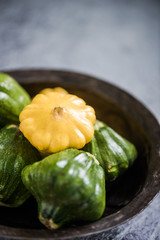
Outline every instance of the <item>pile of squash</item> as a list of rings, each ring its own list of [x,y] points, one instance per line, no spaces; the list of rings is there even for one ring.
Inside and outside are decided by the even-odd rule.
[[[23,204],[31,194],[35,197],[38,207],[39,220],[47,227],[51,229],[56,229],[68,223],[83,221],[83,222],[94,221],[101,217],[105,208],[106,184],[116,179],[131,166],[137,156],[137,152],[135,147],[132,143],[125,139],[104,123],[96,119],[95,111],[92,107],[87,105],[82,99],[74,95],[70,94],[65,90],[59,87],[52,89],[44,89],[32,99],[26,91],[10,76],[0,72],[0,181],[0,205],[10,207],[17,207]]]

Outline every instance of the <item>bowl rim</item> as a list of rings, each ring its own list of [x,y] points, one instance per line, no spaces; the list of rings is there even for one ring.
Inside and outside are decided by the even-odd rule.
[[[107,231],[129,220],[134,217],[147,207],[150,203],[153,200],[160,190],[160,127],[159,123],[151,112],[147,107],[129,93],[117,86],[101,79],[90,75],[73,71],[64,70],[48,69],[18,69],[14,70],[10,70],[0,71],[7,73],[16,78],[16,80],[22,84],[28,84],[32,82],[34,78],[39,77],[51,76],[58,76],[61,78],[72,76],[72,78],[76,77],[81,79],[83,83],[87,82],[86,85],[92,87],[96,87],[96,83],[100,85],[103,92],[103,85],[116,92],[117,92],[123,97],[127,98],[131,103],[131,105],[135,103],[138,104],[139,110],[145,114],[146,124],[151,126],[152,130],[151,134],[152,140],[155,145],[151,156],[151,160],[154,158],[158,165],[157,169],[154,171],[152,176],[150,176],[150,182],[147,182],[141,192],[134,198],[124,207],[119,211],[115,213],[102,218],[95,222],[87,224],[82,226],[79,226],[75,228],[70,227],[53,231],[46,229],[30,229],[16,228],[0,225],[0,237],[3,237],[15,239],[50,239],[54,237],[54,239],[65,239],[69,238],[82,237],[100,233]],[[28,77],[29,81],[25,83],[24,79]],[[95,82],[95,86],[91,86],[91,82]],[[132,209],[136,209],[136,213],[130,210]],[[111,92],[109,97],[113,97]],[[148,191],[151,187],[153,191]],[[49,81],[54,82],[52,78]],[[40,77],[40,81],[44,82],[43,81]],[[21,81],[18,80],[22,77]],[[124,109],[126,111],[125,106]]]

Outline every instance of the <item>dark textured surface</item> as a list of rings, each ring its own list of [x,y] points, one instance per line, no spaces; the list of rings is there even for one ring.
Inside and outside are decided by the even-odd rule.
[[[54,68],[67,68],[88,73],[107,79],[112,83],[116,84],[135,95],[139,99],[152,111],[160,122],[160,96],[159,92],[160,86],[160,5],[159,1],[153,0],[132,1],[120,0],[121,1],[87,0],[47,1],[37,0],[33,1],[7,0],[0,0],[0,69],[37,67]],[[123,225],[99,236],[85,239],[103,239],[130,240],[134,239],[143,240],[160,240],[160,194],[145,210],[136,217]]]

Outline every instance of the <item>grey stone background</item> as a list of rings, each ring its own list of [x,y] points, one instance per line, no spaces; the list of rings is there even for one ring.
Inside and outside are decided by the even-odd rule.
[[[72,70],[96,76],[103,79],[124,89],[133,95],[147,106],[160,122],[160,1],[152,0],[46,0],[0,0],[0,71],[4,70],[28,68],[48,68]],[[97,236],[87,237],[82,239],[110,240],[108,239],[121,240],[160,240],[160,195],[158,195],[148,207],[140,214],[128,222],[106,233],[101,234]]]

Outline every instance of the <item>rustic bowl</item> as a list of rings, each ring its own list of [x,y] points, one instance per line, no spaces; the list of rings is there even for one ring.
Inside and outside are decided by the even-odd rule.
[[[104,121],[122,135],[134,143],[138,150],[139,156],[132,167],[110,187],[107,191],[107,196],[106,209],[101,219],[95,222],[78,225],[70,225],[58,230],[51,231],[47,229],[38,221],[37,214],[37,206],[35,201],[32,197],[22,206],[15,209],[0,207],[1,216],[0,217],[0,237],[16,239],[64,239],[85,236],[108,230],[128,220],[137,214],[146,207],[155,196],[160,189],[160,126],[152,114],[138,101],[130,95],[117,87],[93,77],[73,72],[48,70],[21,70],[7,72],[12,76],[33,96],[39,92],[42,88],[60,86],[65,88],[71,93],[75,94],[83,98],[89,104],[95,108],[96,112],[97,118]]]

